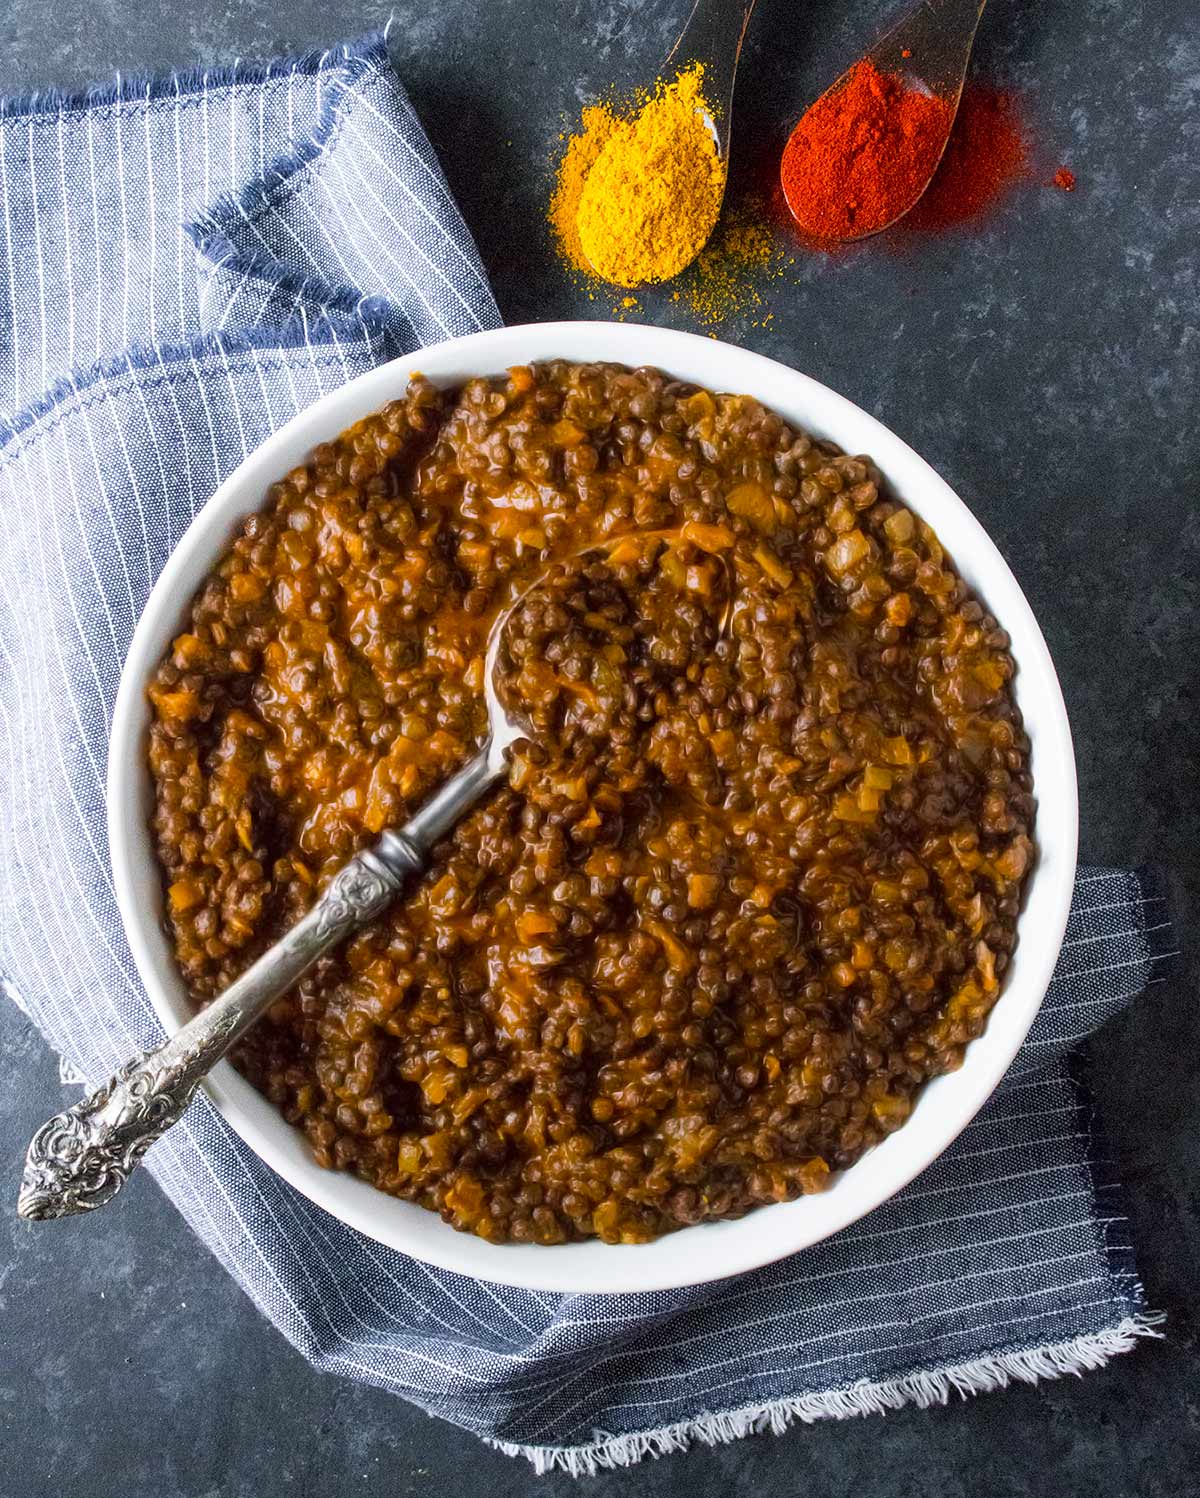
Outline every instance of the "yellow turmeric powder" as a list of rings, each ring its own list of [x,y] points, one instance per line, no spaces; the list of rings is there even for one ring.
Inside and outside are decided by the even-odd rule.
[[[557,182],[551,202],[550,219],[563,254],[569,263],[578,270],[586,272],[590,270],[580,242],[578,219],[580,199],[589,173],[617,125],[616,117],[607,105],[594,105],[583,109],[581,132],[570,137],[559,165]]]
[[[765,304],[771,283],[780,281],[794,261],[768,224],[769,205],[749,197],[725,210],[719,229],[697,258],[694,267],[673,293],[673,299],[687,307],[701,326],[715,327],[734,315],[750,320],[753,327],[763,327],[774,317]]]
[[[565,254],[574,265],[620,286],[631,287],[669,279],[691,263],[707,242],[719,215],[726,174],[704,115],[708,111],[702,94],[702,65],[696,64],[642,99],[636,113],[624,117],[608,105],[591,106],[583,112],[582,132],[572,137],[563,156],[550,216]]]

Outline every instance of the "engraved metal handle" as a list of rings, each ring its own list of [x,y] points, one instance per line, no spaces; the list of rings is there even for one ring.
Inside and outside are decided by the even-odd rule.
[[[409,876],[425,868],[432,847],[504,774],[506,749],[516,733],[494,734],[486,747],[443,785],[400,830],[388,831],[340,870],[309,912],[211,1004],[155,1051],[131,1059],[90,1096],[46,1122],[35,1134],[28,1151],[18,1199],[18,1214],[31,1220],[47,1220],[92,1210],[108,1202],[123,1186],[150,1146],[181,1117],[202,1080],[249,1027],[327,951],[380,914],[391,902]]]

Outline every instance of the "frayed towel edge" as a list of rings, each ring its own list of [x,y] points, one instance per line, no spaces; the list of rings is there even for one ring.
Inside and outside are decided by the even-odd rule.
[[[953,1392],[965,1398],[1004,1387],[1015,1380],[1030,1384],[1101,1368],[1115,1356],[1130,1351],[1142,1337],[1161,1337],[1162,1313],[1152,1312],[1126,1317],[1110,1328],[1041,1347],[991,1355],[879,1382],[861,1381],[844,1389],[795,1396],[711,1414],[657,1429],[601,1438],[589,1444],[568,1447],[523,1445],[484,1437],[487,1444],[509,1456],[524,1456],[539,1474],[561,1469],[573,1476],[591,1476],[603,1470],[629,1466],[642,1460],[684,1450],[696,1441],[712,1446],[766,1431],[780,1435],[797,1421],[805,1423],[882,1413],[912,1404],[921,1408],[947,1403]]]

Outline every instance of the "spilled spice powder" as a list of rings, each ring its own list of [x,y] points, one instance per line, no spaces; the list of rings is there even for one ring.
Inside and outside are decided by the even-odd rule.
[[[714,328],[732,316],[748,318],[754,327],[763,327],[774,318],[766,303],[770,284],[779,280],[794,261],[767,223],[767,207],[752,198],[730,210],[673,295],[673,300],[683,303],[702,327]]]
[[[1029,170],[1028,143],[1013,95],[972,83],[964,90],[953,130],[939,169],[928,189],[904,220],[905,228],[920,231],[937,231],[978,219],[991,209]]]

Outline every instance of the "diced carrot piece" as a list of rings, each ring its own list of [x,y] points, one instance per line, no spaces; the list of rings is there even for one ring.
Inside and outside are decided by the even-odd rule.
[[[182,671],[199,664],[206,658],[209,652],[207,645],[196,634],[187,633],[179,635],[174,641],[172,648],[175,663]]]
[[[235,574],[231,579],[229,586],[231,598],[238,603],[247,603],[259,600],[266,591],[266,580],[253,574],[244,572]]]
[[[549,914],[534,910],[524,911],[516,920],[515,927],[519,940],[525,945],[531,944],[540,936],[557,932],[557,925]]]
[[[162,717],[170,721],[186,722],[198,716],[202,707],[201,699],[196,692],[184,689],[175,691],[163,691],[155,689],[150,694]]]
[[[773,534],[776,528],[776,512],[770,496],[758,483],[748,482],[736,486],[725,497],[726,508],[730,513],[746,519],[757,529],[766,534]]]
[[[669,967],[676,973],[689,973],[694,965],[691,955],[662,922],[648,918],[644,923],[647,931],[658,941],[664,952]]]
[[[181,914],[199,903],[203,897],[203,889],[196,880],[185,878],[172,883],[168,891],[168,900],[173,914]]]
[[[902,736],[883,740],[883,756],[888,763],[897,766],[907,766],[912,764],[914,758],[912,750],[906,739]]]
[[[415,1139],[408,1138],[401,1141],[397,1153],[397,1169],[401,1175],[405,1176],[415,1174],[420,1168],[422,1160],[422,1148]]]
[[[690,543],[705,551],[716,553],[729,549],[734,545],[735,539],[733,532],[723,525],[689,521],[684,524],[680,533],[682,540]]]
[[[793,581],[793,575],[790,569],[777,558],[768,548],[762,547],[755,549],[753,553],[754,558],[763,572],[774,582],[781,587],[787,587]]]
[[[826,551],[825,558],[828,566],[835,575],[840,576],[851,570],[870,553],[870,543],[860,530],[854,529],[843,535]]]
[[[709,565],[692,565],[687,568],[686,575],[686,585],[689,591],[697,593],[702,597],[710,597],[712,592],[712,573]]]

